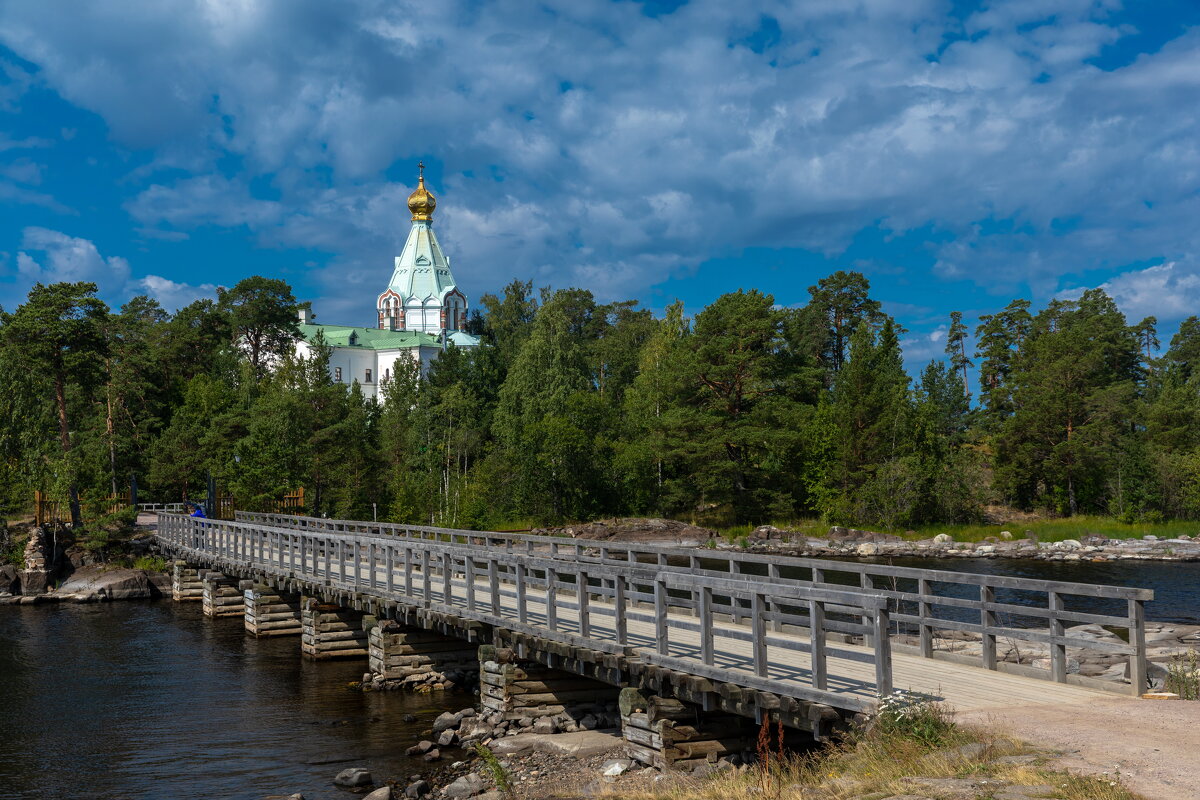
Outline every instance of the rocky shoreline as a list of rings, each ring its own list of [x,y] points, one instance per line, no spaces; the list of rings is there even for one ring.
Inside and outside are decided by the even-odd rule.
[[[802,557],[843,557],[876,558],[880,557],[1026,559],[1050,561],[1200,561],[1200,535],[1163,539],[1150,535],[1137,539],[1112,539],[1100,534],[1089,534],[1081,538],[1041,543],[1031,531],[1019,537],[1008,530],[995,537],[989,537],[979,542],[961,542],[944,533],[928,539],[911,540],[892,534],[838,527],[832,527],[828,538],[818,538],[771,526],[761,526],[751,534],[745,547],[715,541],[715,549],[744,549],[750,552]]]

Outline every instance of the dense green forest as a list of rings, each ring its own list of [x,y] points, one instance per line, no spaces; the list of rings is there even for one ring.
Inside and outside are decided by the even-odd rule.
[[[840,271],[814,285],[803,308],[778,308],[772,296],[751,290],[723,295],[691,317],[678,302],[660,320],[633,301],[601,304],[586,289],[541,290],[520,281],[483,298],[469,325],[485,342],[478,350],[447,350],[425,378],[398,369],[377,404],[354,386],[331,382],[324,347],[307,361],[291,356],[298,302],[282,281],[254,277],[170,315],[148,297],[135,297],[116,311],[98,299],[93,283],[37,285],[23,304],[0,318],[0,516],[27,509],[34,489],[85,499],[119,491],[136,474],[145,499],[203,498],[208,473],[245,508],[264,507],[293,488],[305,486],[308,512],[333,516],[387,519],[462,527],[583,519],[613,515],[665,515],[717,525],[819,516],[829,521],[883,527],[977,520],[990,503],[1063,515],[1100,513],[1128,520],[1200,517],[1200,319],[1189,317],[1163,351],[1153,317],[1132,325],[1099,289],[1034,312],[1024,299],[982,318],[972,336],[958,312],[950,315],[945,360],[930,363],[915,381],[903,369],[899,325],[881,310],[862,274]]]

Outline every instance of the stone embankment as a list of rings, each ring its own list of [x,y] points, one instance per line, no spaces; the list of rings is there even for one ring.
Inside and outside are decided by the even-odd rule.
[[[1200,561],[1200,535],[1163,539],[1150,535],[1137,539],[1112,539],[1100,534],[1089,534],[1079,539],[1069,539],[1053,542],[1041,542],[1031,533],[1020,537],[1008,531],[979,542],[959,542],[946,533],[928,539],[908,540],[893,534],[833,527],[828,538],[818,538],[769,526],[761,526],[750,535],[746,549],[754,552],[806,557],[909,557],[932,558],[1017,558],[1056,561],[1110,561],[1127,560]],[[735,549],[734,545],[718,543],[717,549]]]

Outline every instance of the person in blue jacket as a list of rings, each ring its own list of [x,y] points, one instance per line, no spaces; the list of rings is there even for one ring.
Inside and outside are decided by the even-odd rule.
[[[203,518],[207,518],[202,505],[196,504],[192,504],[193,509],[189,516],[194,517]]]

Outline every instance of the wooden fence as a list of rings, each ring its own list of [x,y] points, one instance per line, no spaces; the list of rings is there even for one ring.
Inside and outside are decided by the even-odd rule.
[[[35,525],[42,526],[49,524],[71,522],[71,517],[69,500],[53,496],[35,489],[34,498],[34,509]],[[80,497],[81,514],[85,522],[131,509],[130,493],[126,491],[115,495],[111,494],[104,497],[96,498]]]

